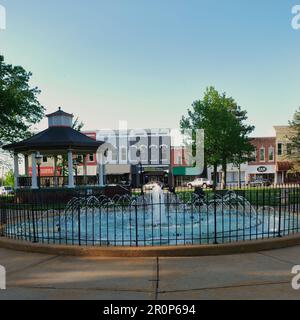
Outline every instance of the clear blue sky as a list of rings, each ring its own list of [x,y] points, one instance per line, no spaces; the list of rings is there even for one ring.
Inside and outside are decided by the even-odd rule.
[[[7,30],[0,32],[0,51],[9,63],[20,64],[34,73],[33,83],[42,89],[41,101],[51,113],[59,106],[81,117],[87,129],[116,128],[119,120],[128,120],[130,127],[177,127],[181,117],[192,102],[201,97],[206,86],[213,85],[220,91],[225,91],[236,99],[242,107],[248,110],[250,123],[257,125],[256,135],[272,135],[272,125],[286,124],[300,104],[300,32],[291,28],[291,8],[298,0],[104,0],[0,0],[7,10]]]

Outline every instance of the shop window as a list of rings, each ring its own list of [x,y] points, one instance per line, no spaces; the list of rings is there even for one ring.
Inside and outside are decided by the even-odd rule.
[[[260,150],[260,161],[263,162],[265,161],[265,149],[263,146]]]

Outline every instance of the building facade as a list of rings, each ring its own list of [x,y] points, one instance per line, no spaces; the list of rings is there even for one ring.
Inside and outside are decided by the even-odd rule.
[[[172,145],[171,129],[126,129],[124,130],[99,130],[82,132],[88,137],[98,141],[105,141],[101,148],[105,149],[105,184],[120,184],[138,187],[149,182],[160,182],[170,186],[182,186],[198,177],[206,177],[213,181],[213,168],[206,168],[203,173],[197,168],[189,167],[188,153],[185,147]],[[291,151],[291,138],[293,134],[289,126],[275,126],[276,137],[262,137],[252,138],[251,142],[255,149],[253,153],[253,160],[238,167],[233,164],[227,164],[227,184],[235,186],[240,183],[244,185],[259,179],[265,179],[275,184],[279,184],[291,182],[288,172],[292,168],[290,156]],[[76,156],[76,176],[97,176],[98,160],[96,153]],[[54,177],[55,157],[43,156],[40,167],[40,177]],[[218,167],[217,182],[222,183],[222,167]],[[57,166],[57,175],[62,177],[66,175],[62,167]],[[31,158],[29,159],[27,177],[32,175]]]
[[[292,146],[291,139],[294,134],[293,130],[288,126],[276,126],[274,127],[276,134],[277,156],[276,170],[277,172],[277,183],[282,184],[295,181],[294,177],[288,174],[289,170],[292,169],[292,161],[291,157],[292,151]],[[297,181],[297,176],[296,179]]]
[[[250,182],[258,179],[262,179],[269,180],[272,184],[277,182],[276,167],[276,137],[260,137],[258,138],[252,138],[251,142],[255,149],[253,156],[254,160],[248,163],[246,170],[246,174],[245,181]]]
[[[240,165],[239,167],[233,164],[227,164],[227,185],[236,186],[240,184],[245,185],[249,184],[252,181],[259,179],[266,179],[273,183],[276,183],[276,137],[259,137],[257,138],[252,138],[251,142],[255,149],[253,153],[253,161],[246,163]],[[220,184],[222,180],[223,171],[221,165],[218,168],[217,182]],[[213,181],[213,169],[208,167],[208,178]]]
[[[106,142],[103,148],[106,148],[105,170],[106,184],[127,184],[134,187],[138,187],[149,182],[160,182],[165,184],[169,184],[169,177],[171,161],[171,138],[169,129],[133,129],[129,130],[101,130],[97,131],[97,140]]]

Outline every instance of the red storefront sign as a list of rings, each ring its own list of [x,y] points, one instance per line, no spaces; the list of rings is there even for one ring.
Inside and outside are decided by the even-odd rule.
[[[54,176],[54,168],[52,167],[42,167],[41,165],[40,170],[40,176],[43,177],[49,177]],[[29,167],[29,176],[32,176],[32,167]]]

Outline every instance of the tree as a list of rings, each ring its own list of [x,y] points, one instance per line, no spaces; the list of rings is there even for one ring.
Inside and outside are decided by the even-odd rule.
[[[8,171],[5,177],[4,184],[6,186],[14,187],[14,173],[11,169],[10,171]]]
[[[29,83],[32,75],[31,73],[26,71],[20,66],[14,66],[4,63],[4,57],[0,55],[0,146],[20,140],[30,136],[31,135],[29,130],[31,126],[39,122],[43,118],[45,109],[38,101],[37,97],[40,93],[40,90],[36,87],[31,87]]]
[[[82,128],[83,130],[84,124],[82,121],[80,121],[78,117],[77,117],[73,123],[72,127],[73,129],[78,131],[81,132]]]
[[[300,106],[299,109],[294,113],[293,120],[289,122],[290,128],[292,133],[293,133],[291,137],[289,137],[289,138],[291,142],[291,150],[292,152],[288,154],[288,158],[292,163],[293,164],[292,168],[289,172],[289,174],[295,175],[299,175],[300,173]]]
[[[226,187],[227,164],[233,162],[244,161],[247,155],[251,153],[253,149],[248,136],[254,129],[254,127],[245,125],[244,122],[247,118],[247,111],[242,111],[232,97],[227,97],[225,93],[221,94],[213,87],[207,88],[203,99],[195,101],[192,105],[192,109],[188,109],[188,116],[182,118],[180,125],[182,129],[203,129],[205,132],[204,144],[205,156],[205,163],[213,167],[214,173],[214,189],[216,189],[217,183],[217,169],[220,164],[223,169],[223,187]]]

